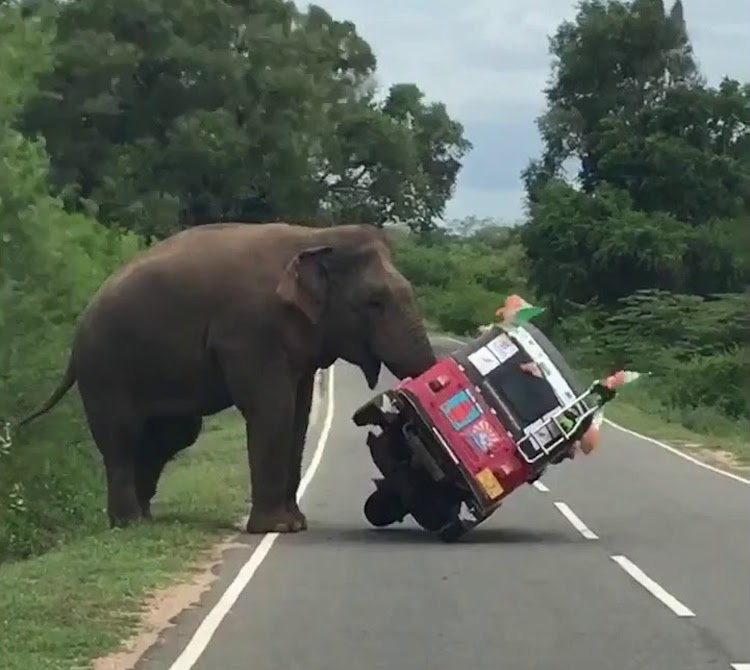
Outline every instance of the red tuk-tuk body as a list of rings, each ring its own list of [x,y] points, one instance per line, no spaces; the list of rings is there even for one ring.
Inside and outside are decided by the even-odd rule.
[[[548,466],[572,457],[577,443],[592,424],[593,417],[601,404],[593,392],[582,388],[556,348],[532,324],[513,326],[496,326],[458,349],[418,377],[402,380],[393,388],[378,395],[356,411],[352,419],[358,425],[373,425],[381,430],[370,432],[367,439],[373,461],[384,477],[375,480],[376,488],[365,504],[365,516],[374,526],[387,526],[411,515],[423,528],[436,533],[445,541],[453,541],[491,515],[510,494],[524,484],[534,482]]]

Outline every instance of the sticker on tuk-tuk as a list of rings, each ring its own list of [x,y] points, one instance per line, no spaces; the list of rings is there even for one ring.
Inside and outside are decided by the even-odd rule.
[[[463,434],[478,451],[486,455],[491,448],[500,442],[501,438],[486,418],[480,418],[466,429]]]
[[[490,498],[494,499],[499,497],[504,491],[503,487],[489,468],[485,468],[475,475],[477,479]]]
[[[461,431],[481,416],[482,412],[481,408],[466,390],[462,390],[457,393],[446,401],[441,406],[441,412],[450,422],[455,431]]]
[[[519,350],[517,346],[506,333],[502,333],[489,342],[486,346],[497,358],[502,363],[514,356]]]
[[[501,362],[487,347],[482,347],[467,356],[468,359],[481,375],[486,376],[495,369],[500,366]]]

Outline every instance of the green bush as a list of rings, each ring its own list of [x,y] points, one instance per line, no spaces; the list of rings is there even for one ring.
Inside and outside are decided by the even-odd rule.
[[[502,241],[493,240],[491,244],[480,237],[482,230],[474,235],[464,238],[444,238],[427,243],[414,236],[399,237],[395,243],[394,258],[399,268],[414,286],[428,320],[445,331],[461,334],[474,332],[480,325],[489,323],[507,295],[517,293],[531,300],[525,279],[524,256],[521,245],[508,234]]]
[[[745,394],[748,380],[747,357],[744,350],[738,346],[727,352],[693,357],[687,361],[676,361],[674,366],[667,372],[663,373],[665,402],[669,407],[684,408],[693,411],[706,406],[715,408],[728,417],[737,419],[750,417]]]
[[[5,422],[29,411],[47,396],[62,375],[77,315],[107,274],[138,250],[138,239],[109,231],[85,216],[65,214],[59,201],[48,196],[48,162],[42,142],[26,139],[12,127],[13,114],[33,90],[34,75],[47,63],[49,36],[40,22],[22,20],[14,7],[0,8],[0,110],[0,155],[4,156],[0,166],[0,420],[0,561],[44,551],[69,532],[103,523],[101,468],[93,450],[74,394],[51,414],[19,432],[9,431]]]
[[[750,328],[750,315],[747,296],[743,294],[726,294],[707,297],[675,294],[664,291],[649,290],[638,292],[621,300],[613,313],[595,309],[572,315],[564,319],[556,333],[572,360],[578,365],[597,370],[609,370],[623,367],[653,373],[653,378],[646,383],[649,404],[656,404],[673,415],[680,414],[682,424],[692,413],[708,409],[730,420],[750,418],[747,380],[750,376],[747,345]]]

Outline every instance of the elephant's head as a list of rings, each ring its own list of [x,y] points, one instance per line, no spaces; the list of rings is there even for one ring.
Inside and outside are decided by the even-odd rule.
[[[311,245],[298,253],[287,266],[277,292],[305,323],[305,336],[314,340],[320,365],[327,365],[339,357],[361,367],[370,388],[375,388],[382,363],[398,378],[419,375],[434,364],[436,359],[424,327],[421,313],[410,282],[394,267],[386,236],[379,230],[366,224],[311,231]]]

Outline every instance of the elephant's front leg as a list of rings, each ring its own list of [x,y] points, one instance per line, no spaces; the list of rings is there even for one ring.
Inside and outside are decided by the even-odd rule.
[[[287,509],[298,521],[302,530],[307,529],[307,519],[298,507],[297,495],[301,477],[301,467],[312,402],[315,379],[315,372],[311,371],[300,379],[297,386],[294,416],[294,432],[290,457],[286,502]]]
[[[250,468],[252,506],[246,529],[249,533],[294,532],[301,530],[301,522],[287,508],[287,494],[289,483],[289,466],[293,446],[296,391],[296,384],[287,377],[280,378],[275,376],[265,378],[275,380],[265,385],[262,393],[255,395],[251,402],[238,404],[247,422],[247,444]]]

